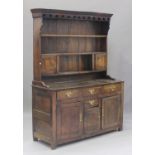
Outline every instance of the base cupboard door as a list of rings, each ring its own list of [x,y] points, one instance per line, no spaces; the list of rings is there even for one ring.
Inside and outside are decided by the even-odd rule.
[[[57,118],[57,138],[58,142],[63,142],[65,140],[69,141],[73,139],[79,138],[82,134],[83,128],[83,111],[82,104],[79,102],[70,102],[72,103],[60,102],[62,103],[58,103]]]
[[[100,105],[98,101],[99,100],[89,100],[85,102],[84,105],[84,132],[85,134],[94,133],[100,130],[100,117],[101,119],[100,110]]]
[[[102,99],[102,126],[103,130],[105,128],[112,127],[116,125],[118,125],[120,116],[120,107],[121,109],[120,103],[121,105],[120,99],[120,95],[116,95],[116,96],[109,97]]]

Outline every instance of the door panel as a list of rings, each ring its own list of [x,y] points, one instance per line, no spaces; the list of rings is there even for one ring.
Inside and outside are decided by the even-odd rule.
[[[83,122],[83,117],[82,104],[80,102],[64,103],[66,102],[61,103],[63,102],[57,104],[59,104],[57,115],[57,133],[58,141],[64,140],[67,139],[77,138],[82,134]]]
[[[56,56],[46,55],[42,55],[42,60],[41,71],[43,75],[53,74],[56,73],[57,66],[56,63]]]
[[[85,107],[84,110],[84,132],[86,133],[90,133],[95,132],[99,130],[100,130],[100,105],[98,101],[99,100],[89,100],[91,101],[86,101],[84,107]]]
[[[95,57],[95,69],[98,70],[103,70],[107,68],[107,58],[106,54],[96,54]]]
[[[116,95],[118,96],[108,97],[103,99],[102,102],[102,128],[105,128],[114,126],[118,124],[119,123],[120,107],[120,95]]]

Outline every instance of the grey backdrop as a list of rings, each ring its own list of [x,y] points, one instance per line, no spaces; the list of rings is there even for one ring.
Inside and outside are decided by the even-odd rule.
[[[111,24],[109,33],[108,42],[108,74],[115,78],[120,79],[125,81],[125,111],[131,112],[132,102],[132,63],[131,65],[132,59],[132,43],[131,39],[132,31],[132,15],[131,13],[132,9],[131,0],[24,0],[24,9],[23,7],[24,13],[24,43],[23,56],[24,54],[23,67],[24,72],[23,75],[24,76],[23,83],[23,95],[24,111],[31,111],[31,84],[33,77],[33,29],[32,16],[30,10],[32,8],[42,8],[71,10],[84,11],[93,11],[110,13],[114,14],[111,20]]]

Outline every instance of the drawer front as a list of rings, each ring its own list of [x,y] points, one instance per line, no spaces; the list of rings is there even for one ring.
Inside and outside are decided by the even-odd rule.
[[[59,91],[57,94],[58,101],[59,100],[66,99],[70,99],[78,97],[80,97],[80,91],[77,89],[68,89],[70,90]]]
[[[100,91],[100,87],[89,87],[91,88],[86,88],[82,90],[82,95],[84,96],[88,96],[99,95]]]
[[[108,85],[104,85],[102,88],[102,92],[104,96],[109,96],[117,93],[121,91],[121,84],[110,84]]]
[[[85,108],[90,108],[99,107],[99,103],[97,99],[91,99],[93,100],[88,100],[84,102]]]

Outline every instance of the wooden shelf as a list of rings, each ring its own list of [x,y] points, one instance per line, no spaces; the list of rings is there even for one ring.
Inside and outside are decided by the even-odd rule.
[[[42,73],[43,76],[55,76],[68,75],[81,74],[89,73],[102,72],[107,70],[105,69],[103,70],[98,70],[84,71],[78,71],[72,72],[74,71],[70,72],[60,72],[55,74],[51,73],[46,74],[48,73]]]
[[[87,55],[100,54],[105,54],[106,56],[106,52],[73,52],[75,53],[71,52],[73,53],[70,52],[66,53],[54,52],[53,53],[41,54],[43,56],[47,56],[60,55]]]
[[[106,35],[75,35],[61,34],[41,34],[41,37],[79,37],[84,38],[82,37],[90,38],[88,37],[93,38],[105,38],[108,36]]]
[[[57,89],[61,90],[59,89],[73,88],[78,87],[78,88],[82,87],[86,87],[96,85],[100,85],[117,82],[121,82],[116,80],[103,78],[104,79],[97,79],[89,80],[91,79],[87,80],[76,80],[72,81],[74,80],[68,81],[63,81],[55,82],[51,81],[53,82],[49,81],[45,82],[45,83],[48,87],[49,88],[53,89],[54,91],[54,89],[59,90]]]

